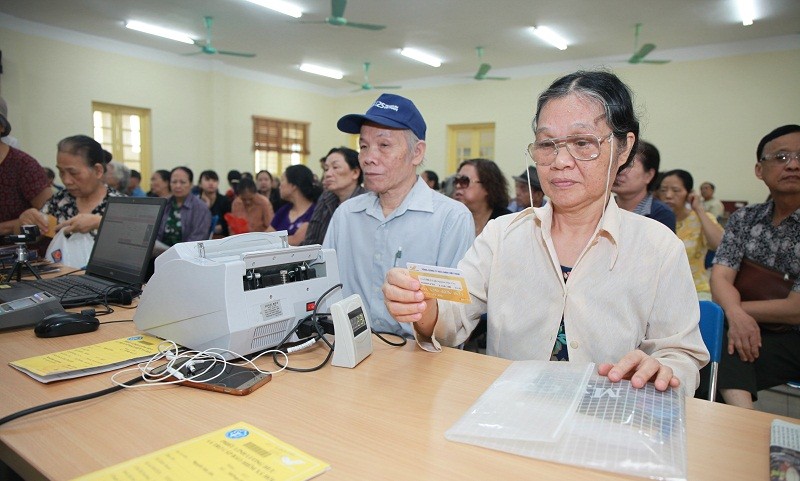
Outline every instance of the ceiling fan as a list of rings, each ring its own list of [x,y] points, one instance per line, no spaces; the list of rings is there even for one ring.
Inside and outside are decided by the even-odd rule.
[[[383,25],[362,23],[351,22],[343,16],[347,4],[347,0],[331,0],[331,16],[328,17],[321,21],[301,21],[298,23],[304,23],[327,24],[334,26],[343,26],[369,30],[382,30],[387,26]]]
[[[200,51],[183,55],[211,54],[217,54],[235,56],[251,58],[257,55],[253,53],[236,52],[232,51],[219,50],[213,47],[211,39],[211,30],[213,23],[213,17],[209,16],[205,16],[204,21],[206,29],[206,38],[203,40],[194,40],[195,45],[200,48]]]
[[[641,23],[637,23],[635,29],[635,34],[634,53],[628,61],[628,63],[635,64],[643,63],[656,64],[662,64],[669,63],[671,60],[648,60],[644,58],[653,51],[656,47],[653,43],[646,43],[639,48],[638,46],[640,30],[642,25]]]
[[[491,65],[487,63],[480,63],[479,68],[477,72],[474,77],[475,80],[508,80],[510,77],[503,77],[487,76],[487,73],[491,70]],[[482,60],[483,52],[483,47],[476,47],[476,51],[478,56],[479,62]]]
[[[369,82],[369,76],[370,62],[364,62],[364,82],[360,83],[348,80],[348,82],[355,85],[359,85],[359,89],[354,90],[354,92],[365,90],[382,89],[380,90],[397,89],[401,88],[401,86],[374,85]]]

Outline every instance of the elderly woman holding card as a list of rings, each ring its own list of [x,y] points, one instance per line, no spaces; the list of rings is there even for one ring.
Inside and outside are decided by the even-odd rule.
[[[631,90],[614,75],[605,72],[577,72],[556,80],[539,98],[533,124],[535,141],[527,147],[549,201],[546,205],[490,221],[460,263],[470,296],[469,304],[426,297],[418,280],[401,268],[388,272],[383,289],[387,309],[397,321],[413,323],[418,344],[428,350],[439,350],[441,344],[456,346],[468,338],[484,312],[488,313],[487,354],[515,360],[562,360],[598,363],[598,373],[615,382],[627,378],[636,389],[651,381],[659,391],[684,386],[686,395],[693,395],[699,379],[699,370],[709,358],[698,328],[699,307],[688,262],[681,241],[662,224],[618,208],[609,191],[618,170],[632,161],[640,126],[633,111]]]

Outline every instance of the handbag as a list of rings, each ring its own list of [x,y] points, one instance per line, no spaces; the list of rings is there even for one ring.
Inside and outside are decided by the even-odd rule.
[[[795,281],[788,273],[784,273],[749,259],[743,258],[738,272],[734,281],[734,286],[739,292],[741,301],[750,301],[784,299],[788,296]],[[793,329],[794,325],[770,323],[759,323],[760,327],[766,330],[776,332],[787,332]]]

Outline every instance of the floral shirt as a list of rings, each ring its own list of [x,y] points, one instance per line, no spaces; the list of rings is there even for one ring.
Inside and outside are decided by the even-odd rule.
[[[786,218],[777,226],[773,226],[772,219],[775,203],[771,202],[749,205],[734,212],[730,217],[726,225],[722,240],[716,252],[714,263],[723,265],[738,271],[743,257],[785,273],[797,279],[792,289],[795,292],[800,292],[800,208]]]
[[[74,217],[80,213],[78,209],[76,198],[70,194],[67,189],[63,189],[53,195],[50,200],[45,203],[41,210],[42,213],[54,216],[59,224]],[[124,195],[110,187],[106,186],[107,193],[103,200],[90,212],[94,215],[104,215],[108,204],[108,197],[118,197]],[[91,231],[92,236],[96,236],[96,231]]]
[[[569,361],[569,357],[563,316],[562,317],[559,328],[551,355],[551,361]],[[566,282],[572,269],[571,267],[561,266],[562,273],[565,281]]]

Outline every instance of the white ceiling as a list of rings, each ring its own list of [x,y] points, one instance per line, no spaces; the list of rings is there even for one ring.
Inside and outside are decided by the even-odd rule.
[[[26,24],[26,31],[48,29],[50,35],[77,32],[118,42],[97,42],[100,48],[127,46],[177,62],[211,62],[218,68],[241,69],[331,92],[347,92],[357,87],[346,82],[363,83],[362,62],[371,61],[370,81],[374,84],[398,84],[407,88],[424,84],[470,82],[479,65],[475,47],[484,47],[483,62],[493,65],[489,75],[520,76],[545,66],[562,66],[587,64],[622,65],[634,51],[634,25],[642,23],[639,45],[652,42],[658,46],[647,58],[681,60],[734,54],[739,50],[780,50],[800,47],[800,0],[753,0],[756,5],[756,22],[750,26],[742,26],[733,0],[349,0],[344,16],[351,22],[386,24],[385,30],[373,31],[319,24],[307,24],[242,0],[1,0],[0,9],[5,25]],[[214,16],[213,44],[217,49],[257,53],[253,59],[217,55],[181,56],[198,48],[126,29],[122,26],[125,20],[137,20],[187,32],[198,39],[205,38],[203,16]],[[529,26],[544,24],[562,33],[570,45],[566,51],[559,51],[530,34]],[[304,11],[302,21],[322,20],[330,15],[331,5],[329,0],[290,0]],[[437,69],[415,62],[398,55],[401,47],[413,47],[441,57],[444,65]],[[344,71],[345,80],[332,80],[298,71],[298,65],[304,61]],[[658,69],[659,65],[640,65],[636,68]]]

